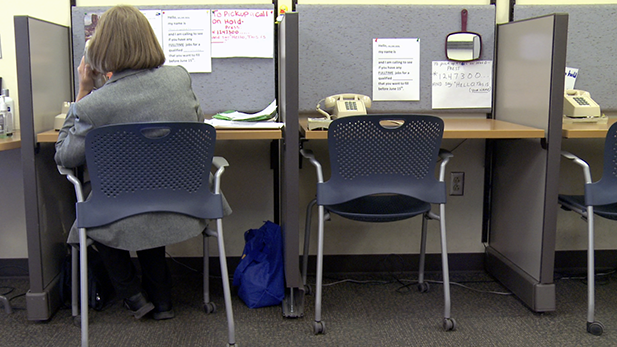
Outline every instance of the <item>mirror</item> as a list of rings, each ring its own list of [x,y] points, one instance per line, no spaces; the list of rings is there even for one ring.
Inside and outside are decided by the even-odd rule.
[[[467,32],[458,32],[456,33],[452,33],[447,36],[446,43],[446,51],[447,59],[457,61],[470,61],[479,59],[481,52],[481,38],[479,34]]]
[[[481,54],[482,43],[480,34],[467,31],[467,17],[468,13],[466,9],[462,9],[461,14],[462,30],[459,32],[450,33],[446,38],[446,53],[447,59],[457,61],[471,61],[479,59]]]

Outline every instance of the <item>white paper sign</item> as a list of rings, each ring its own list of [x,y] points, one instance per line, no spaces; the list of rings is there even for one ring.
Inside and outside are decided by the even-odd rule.
[[[203,72],[211,72],[210,21],[210,10],[165,10],[163,13],[163,49],[167,59],[166,64],[173,65],[183,65],[190,73]]]
[[[491,108],[492,102],[492,61],[481,61],[464,62],[446,61],[433,61],[432,68],[432,109],[438,109],[461,108]]]
[[[377,38],[373,40],[373,100],[391,101],[396,100],[403,100],[418,101],[420,97],[419,89],[420,81],[419,75],[420,69],[419,63],[420,49],[420,39],[416,38]]]
[[[577,68],[566,67],[565,78],[565,90],[574,89],[575,89],[575,84],[579,69]]]
[[[239,57],[266,58],[273,58],[274,48],[274,11],[265,9],[240,9],[218,10],[212,10],[211,20],[212,46],[212,57],[216,58]]]

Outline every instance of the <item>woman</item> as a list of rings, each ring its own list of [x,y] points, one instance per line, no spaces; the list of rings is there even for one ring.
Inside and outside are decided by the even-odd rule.
[[[92,129],[105,125],[121,123],[163,121],[203,121],[204,117],[197,99],[192,89],[190,75],[182,66],[162,66],[165,61],[165,56],[148,21],[140,11],[130,6],[115,6],[102,15],[79,69],[79,90],[76,102],[71,107],[57,141],[55,159],[58,165],[71,168],[85,164],[85,136]],[[117,294],[124,299],[125,304],[137,319],[152,311],[154,320],[174,318],[171,300],[171,276],[165,260],[165,245],[182,241],[198,236],[204,229],[207,222],[182,215],[169,213],[150,213],[130,217],[103,227],[88,229],[88,237],[93,239],[107,269]],[[136,250],[142,271],[142,279],[140,283],[128,252]],[[111,76],[101,88],[95,89],[94,81],[100,74]],[[69,243],[78,243],[77,231],[74,225],[69,235]],[[232,212],[226,204],[226,214]]]

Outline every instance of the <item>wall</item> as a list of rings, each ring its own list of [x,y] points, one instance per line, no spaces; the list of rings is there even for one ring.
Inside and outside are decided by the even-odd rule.
[[[228,253],[232,257],[240,255],[244,244],[242,236],[246,229],[260,226],[263,220],[272,219],[272,177],[268,162],[269,141],[239,142],[226,141],[217,146],[217,154],[225,156],[231,164],[223,178],[223,189],[235,212],[224,221]],[[484,248],[481,242],[482,192],[484,169],[484,142],[480,140],[446,140],[442,147],[453,150],[455,156],[448,165],[448,171],[465,171],[465,195],[461,197],[449,197],[447,208],[449,250],[454,253],[483,253]],[[328,225],[329,231],[337,230],[327,234],[326,254],[365,254],[418,253],[420,221],[402,222],[387,227],[393,231],[382,236],[381,229],[384,225],[359,228],[354,224],[335,218]],[[0,221],[4,221],[0,227],[0,259],[27,258],[21,166],[19,150],[0,152],[0,196],[12,198],[0,200]],[[12,98],[18,103],[13,24],[13,15],[27,15],[66,25],[70,23],[70,4],[68,0],[26,0],[18,1],[0,0],[0,37],[3,56],[0,60],[0,73],[5,87],[10,89]],[[315,171],[305,161],[301,173],[301,212],[305,209],[306,204],[314,195]],[[489,4],[490,0],[415,0],[390,0],[388,4],[479,5]],[[585,236],[576,230],[558,235],[557,249],[585,249]],[[124,2],[99,0],[77,0],[77,6],[110,6],[120,3],[139,5],[170,4],[162,0],[132,0]],[[564,141],[564,147],[580,149],[588,153],[592,163],[599,160],[598,152],[601,145],[595,140],[587,140],[580,142]],[[169,248],[171,255],[194,256],[201,254],[199,240],[192,240]],[[612,240],[607,227],[600,227],[598,248],[617,248],[617,242]],[[590,3],[584,0],[576,1],[563,0],[557,1],[517,0],[518,4],[561,4]],[[434,253],[439,251],[436,225],[431,224],[428,251]],[[497,0],[498,22],[503,22],[507,15],[508,0]],[[380,2],[374,0],[354,1],[334,1],[322,0],[321,3],[360,4],[374,4]],[[575,222],[560,214],[558,228],[572,228]],[[318,152],[326,153],[325,142],[312,141],[309,145]],[[182,4],[205,4],[222,2],[206,0],[183,0]],[[229,3],[271,4],[271,0],[255,1],[225,1]],[[566,180],[562,174],[562,184],[568,187],[574,184],[574,174]],[[320,1],[300,0],[304,4],[314,4]],[[617,1],[596,1],[592,3],[617,3]],[[291,0],[282,2],[291,6]],[[305,225],[302,219],[298,225]]]

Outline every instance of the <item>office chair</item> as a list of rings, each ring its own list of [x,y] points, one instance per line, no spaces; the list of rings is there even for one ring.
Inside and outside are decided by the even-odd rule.
[[[222,227],[223,205],[220,189],[220,179],[228,162],[222,157],[213,157],[216,137],[216,130],[209,124],[194,122],[154,122],[111,125],[94,129],[86,135],[86,162],[93,192],[85,201],[82,184],[72,170],[58,166],[59,171],[74,185],[77,198],[76,211],[76,221],[79,232],[79,252],[82,346],[88,346],[87,229],[108,224],[133,215],[151,212],[170,212],[183,214],[202,219],[216,219],[216,231],[207,229],[203,232],[204,242],[204,310],[208,313],[214,312],[217,308],[209,299],[208,236],[217,236],[228,328],[228,346],[235,346],[235,331]],[[210,169],[213,164],[215,168],[213,193],[209,185]],[[73,312],[76,313],[77,293],[73,291]]]
[[[572,161],[582,167],[585,181],[584,190],[584,195],[559,195],[558,201],[563,210],[573,211],[581,215],[583,219],[587,221],[588,235],[587,266],[588,300],[587,331],[594,335],[602,335],[605,326],[600,322],[594,320],[595,298],[594,230],[594,215],[617,221],[617,122],[609,128],[605,139],[603,175],[598,182],[592,182],[591,174],[589,165],[583,160],[571,153],[562,150],[562,156]]]
[[[444,125],[439,117],[414,115],[365,115],[339,118],[332,122],[328,131],[328,143],[331,166],[331,178],[324,183],[321,165],[310,150],[302,149],[301,153],[317,169],[317,197],[308,205],[303,260],[303,280],[306,288],[306,278],[310,231],[310,220],[313,206],[318,204],[318,246],[317,255],[314,334],[325,333],[325,325],[321,318],[323,263],[324,223],[330,213],[353,220],[367,222],[388,222],[402,220],[422,215],[422,233],[418,290],[423,292],[428,290],[428,284],[424,280],[424,266],[427,224],[427,219],[440,220],[442,265],[445,303],[443,326],[447,331],[456,329],[456,322],[450,315],[450,294],[445,221],[446,186],[444,180],[446,165],[452,155],[445,151],[439,152]],[[442,157],[438,180],[434,177],[438,156]],[[431,204],[439,204],[439,216],[431,212]]]

